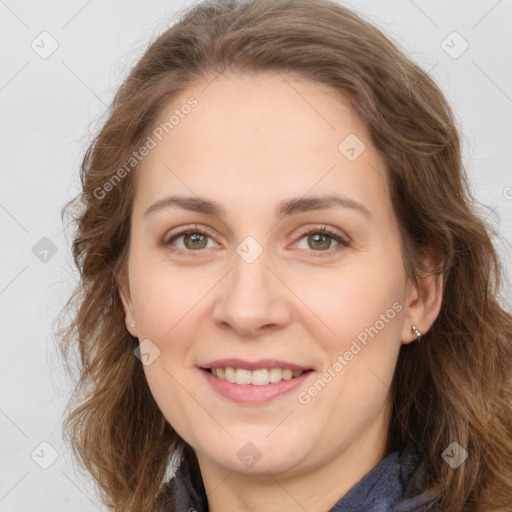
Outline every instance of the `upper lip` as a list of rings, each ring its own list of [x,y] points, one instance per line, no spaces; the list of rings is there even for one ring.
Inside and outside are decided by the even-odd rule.
[[[254,361],[248,361],[236,358],[229,358],[225,359],[220,359],[206,363],[200,367],[203,368],[210,369],[231,367],[251,370],[255,370],[265,368],[274,368],[289,369],[293,371],[297,371],[302,370],[302,371],[311,370],[312,368],[285,361],[272,359],[262,359]]]

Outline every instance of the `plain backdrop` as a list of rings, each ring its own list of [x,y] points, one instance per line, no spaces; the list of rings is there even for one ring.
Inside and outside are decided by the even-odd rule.
[[[57,354],[52,327],[75,282],[76,272],[71,263],[70,237],[59,217],[63,204],[78,192],[78,170],[83,153],[103,118],[117,87],[150,41],[172,23],[177,12],[192,3],[188,1],[122,0],[50,0],[43,2],[16,0],[0,0],[0,117],[1,186],[0,191],[0,297],[2,341],[0,376],[0,511],[104,511],[90,479],[75,469],[70,450],[63,441],[61,428],[63,409],[72,388]],[[465,162],[474,191],[501,236],[496,242],[509,277],[512,273],[510,242],[512,231],[512,69],[512,0],[434,1],[418,0],[354,0],[346,3],[383,30],[436,80],[452,104],[463,134]],[[511,283],[505,288],[505,300],[510,311]]]

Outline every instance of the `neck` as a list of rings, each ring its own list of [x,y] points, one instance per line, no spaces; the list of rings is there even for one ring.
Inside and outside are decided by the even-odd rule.
[[[219,512],[227,510],[237,510],[245,512],[258,512],[262,510],[270,512],[287,512],[291,509],[312,512],[324,512],[331,509],[341,498],[388,455],[389,444],[386,427],[386,416],[380,421],[375,422],[372,427],[350,443],[345,449],[341,448],[335,453],[322,453],[312,462],[304,462],[289,471],[278,473],[263,472],[245,473],[234,472],[220,466],[203,453],[197,453],[200,469],[208,500],[208,512]]]

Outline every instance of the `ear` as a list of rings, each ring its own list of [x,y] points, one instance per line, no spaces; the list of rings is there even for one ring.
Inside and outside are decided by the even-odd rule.
[[[412,330],[413,324],[423,335],[429,330],[439,314],[441,308],[444,283],[442,269],[442,264],[435,267],[432,259],[427,259],[427,268],[432,270],[418,277],[417,285],[408,278],[406,305],[405,309],[404,322],[401,335],[402,343],[407,344],[417,339],[417,335]]]
[[[126,275],[118,275],[118,279],[119,291],[125,316],[125,322],[127,329],[131,335],[137,338],[138,336],[138,332],[134,315],[133,314],[132,303],[128,279]]]

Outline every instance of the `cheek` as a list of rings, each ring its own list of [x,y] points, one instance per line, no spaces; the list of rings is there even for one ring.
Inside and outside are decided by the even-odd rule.
[[[145,272],[141,272],[138,279],[134,278],[134,304],[137,314],[137,323],[141,338],[149,339],[158,347],[159,355],[152,364],[144,367],[145,376],[152,394],[159,408],[167,420],[182,437],[189,439],[194,430],[193,425],[199,419],[204,422],[203,413],[191,396],[196,394],[194,376],[191,370],[194,363],[193,355],[194,335],[198,330],[198,316],[202,316],[202,298],[212,285],[195,278],[191,280],[191,274],[169,269],[169,265],[148,265]]]
[[[210,416],[190,397],[196,395],[185,374],[175,370],[169,360],[168,353],[164,352],[152,365],[144,367],[145,376],[152,395],[159,409],[167,421],[180,436],[196,446],[196,436],[197,424],[207,424],[212,428],[216,427],[208,423]]]
[[[385,336],[389,331],[397,332],[399,322],[400,312],[403,308],[403,284],[399,267],[395,272],[390,265],[385,271],[381,265],[375,265],[370,262],[360,262],[339,269],[316,275],[297,283],[293,289],[307,307],[301,308],[302,314],[301,321],[311,326],[316,322],[321,338],[334,350],[340,350],[354,338],[363,333],[376,324],[377,328]]]
[[[314,337],[325,353],[324,374],[329,382],[321,393],[319,399],[331,412],[332,417],[344,416],[344,411],[357,411],[363,416],[370,414],[382,405],[392,378],[400,345],[400,336],[404,304],[402,271],[399,262],[377,258],[379,262],[369,260],[351,265],[338,272],[331,272],[328,279],[316,280],[314,288],[303,282],[298,293],[304,301],[317,316],[312,316],[307,311],[309,328],[315,323],[318,334]],[[303,316],[302,322],[307,322]]]
[[[163,260],[151,262],[148,257],[148,263],[143,263],[137,266],[137,259],[133,264],[133,270],[130,283],[133,296],[134,309],[142,335],[149,338],[154,337],[156,342],[168,338],[174,331],[182,329],[182,325],[186,324],[189,316],[193,316],[194,310],[211,287],[212,278],[206,277],[202,278],[199,271],[193,273],[188,269],[172,268],[168,261]]]

